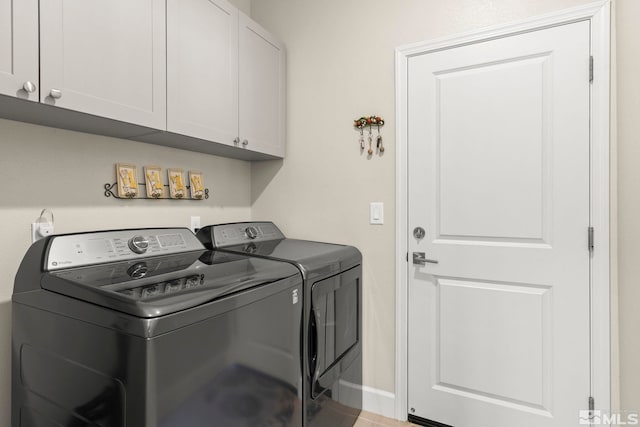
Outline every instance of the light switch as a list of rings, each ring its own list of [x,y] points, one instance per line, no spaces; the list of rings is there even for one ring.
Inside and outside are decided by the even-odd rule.
[[[383,202],[370,202],[370,224],[384,224],[384,206]]]

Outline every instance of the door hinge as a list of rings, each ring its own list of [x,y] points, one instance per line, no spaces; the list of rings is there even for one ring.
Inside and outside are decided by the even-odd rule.
[[[406,254],[406,262],[408,262],[408,251]]]
[[[590,56],[589,61],[589,81],[590,83],[593,82],[594,74],[594,57],[592,56]]]
[[[593,397],[591,395],[588,399],[588,408],[591,413],[592,414],[595,409],[595,401]]]
[[[588,249],[590,254],[592,254],[594,250],[594,228],[592,227],[588,227]]]

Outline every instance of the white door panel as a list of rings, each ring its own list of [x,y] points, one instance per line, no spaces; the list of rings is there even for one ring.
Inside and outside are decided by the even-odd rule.
[[[168,0],[167,5],[167,47],[168,53],[167,70],[168,102],[167,127],[169,131],[230,145],[238,135],[238,10],[225,0]]]
[[[548,57],[539,57],[479,66],[471,69],[449,70],[436,76],[436,95],[440,101],[438,110],[439,140],[448,142],[439,146],[440,173],[439,200],[440,209],[437,213],[440,224],[439,233],[441,238],[460,239],[471,237],[488,241],[499,239],[542,239],[544,215],[540,209],[549,181],[545,175],[545,146],[542,132],[544,120],[541,113],[549,110],[548,87],[544,87],[543,82],[548,81]],[[460,117],[465,117],[465,124],[461,126]],[[497,126],[495,118],[501,118]],[[494,161],[499,153],[500,161]],[[511,177],[507,182],[503,177]],[[477,101],[469,103],[467,99]]]
[[[240,12],[239,55],[239,134],[245,148],[280,157],[284,157],[285,77],[285,53],[284,46],[258,24]]]
[[[590,390],[589,337],[589,255],[586,236],[589,225],[589,21],[585,21],[413,56],[408,61],[409,229],[420,226],[427,230],[424,239],[409,238],[409,252],[422,252],[438,264],[409,265],[409,414],[457,427],[566,427],[578,425],[578,410],[585,409]]]
[[[38,50],[38,0],[0,0],[0,94],[16,97],[38,102],[39,67]],[[31,82],[33,86],[33,92],[28,92],[23,89],[26,82]]]
[[[164,130],[166,126],[166,43],[165,0],[49,0],[40,3],[41,102],[100,116]],[[50,96],[54,89],[61,95],[58,99]]]

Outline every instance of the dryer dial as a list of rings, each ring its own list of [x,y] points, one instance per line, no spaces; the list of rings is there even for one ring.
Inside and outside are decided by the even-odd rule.
[[[252,240],[256,238],[258,235],[258,231],[254,226],[250,226],[245,229],[245,232],[248,238]]]

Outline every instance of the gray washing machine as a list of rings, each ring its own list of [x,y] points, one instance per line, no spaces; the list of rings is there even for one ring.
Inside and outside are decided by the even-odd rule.
[[[328,243],[286,238],[282,232],[271,222],[249,222],[207,226],[197,231],[197,236],[207,247],[255,257],[288,262],[299,270],[304,279],[303,294],[304,303],[303,326],[303,407],[305,427],[332,427],[353,426],[362,408],[362,255],[355,247]]]
[[[16,275],[13,297],[12,370],[12,427],[209,427],[302,426],[302,383],[301,352],[302,280],[300,272],[290,264],[225,252],[207,250],[189,229],[140,229],[53,236],[31,245]]]

